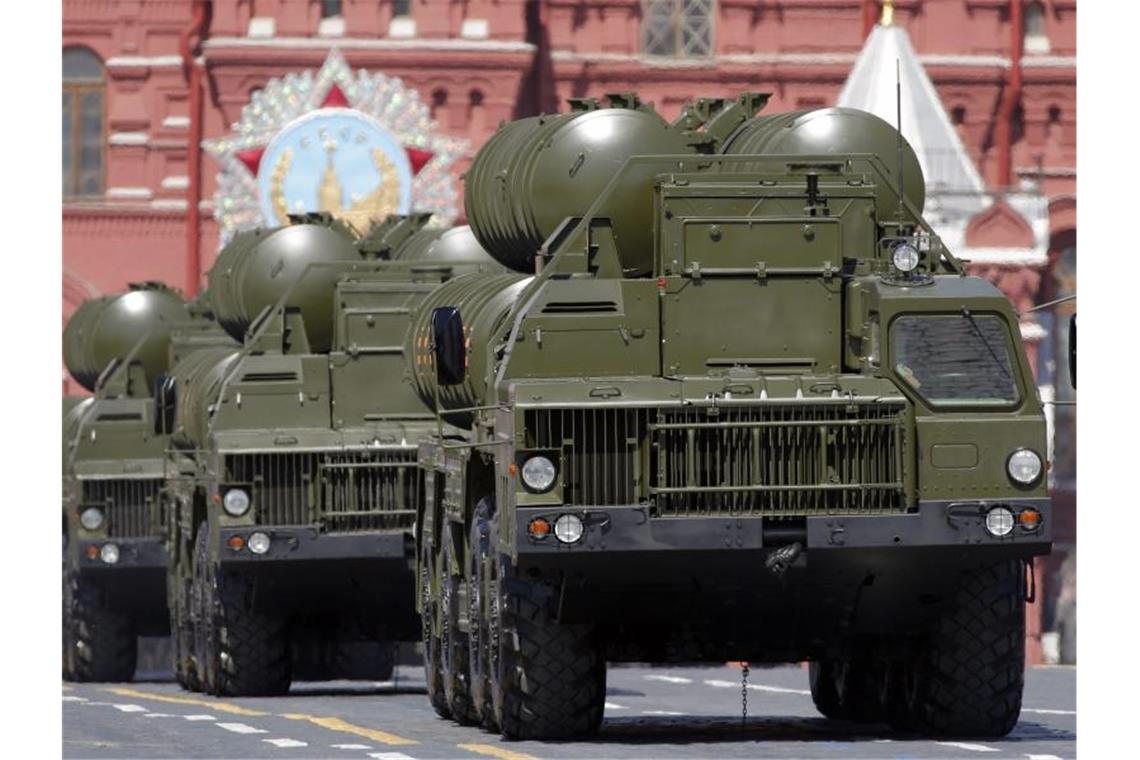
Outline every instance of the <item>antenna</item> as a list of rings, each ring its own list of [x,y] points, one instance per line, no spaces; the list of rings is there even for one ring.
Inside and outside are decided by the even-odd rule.
[[[897,170],[898,197],[897,216],[900,222],[904,219],[904,189],[903,162],[904,154],[901,117],[901,63],[896,57],[896,94]]]

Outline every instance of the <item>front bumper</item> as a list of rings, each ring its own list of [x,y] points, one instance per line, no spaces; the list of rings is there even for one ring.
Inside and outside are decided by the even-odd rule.
[[[96,540],[82,540],[77,543],[78,566],[81,571],[122,572],[134,570],[141,571],[151,570],[165,572],[167,564],[167,553],[161,539],[153,537],[143,538],[112,538]],[[113,564],[108,564],[101,559],[100,551],[106,544],[115,544],[119,550],[119,560]]]
[[[374,560],[383,561],[410,561],[413,555],[410,532],[406,531],[333,534],[323,533],[315,526],[252,526],[239,528],[220,528],[219,533],[218,555],[222,563],[245,566],[283,563]],[[265,533],[270,539],[269,550],[263,554],[255,554],[245,546],[237,551],[230,547],[230,539],[238,535],[245,541],[255,532]]]
[[[650,517],[648,507],[521,507],[516,510],[515,545],[520,559],[553,559],[558,556],[609,553],[725,552],[762,550],[800,541],[808,556],[815,552],[851,552],[857,550],[985,548],[1017,558],[1048,554],[1052,543],[1052,513],[1048,498],[1018,498],[980,501],[934,501],[921,503],[915,512],[900,514],[856,515],[822,515],[805,517],[803,532],[788,531],[789,519],[743,516]],[[1009,537],[997,538],[989,534],[984,527],[984,510],[999,504],[1010,506],[1016,511],[1031,507],[1041,512],[1042,526],[1031,533],[1017,526]],[[563,544],[551,536],[538,540],[530,538],[527,525],[536,517],[544,517],[552,522],[561,514],[577,514],[587,526],[583,537],[574,544]]]

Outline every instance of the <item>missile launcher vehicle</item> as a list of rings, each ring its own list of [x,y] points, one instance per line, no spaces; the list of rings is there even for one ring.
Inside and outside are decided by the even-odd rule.
[[[460,275],[431,292],[415,309],[405,345],[414,388],[427,407],[438,411],[441,431],[419,445],[425,499],[416,518],[417,606],[422,616],[429,697],[439,713],[519,739],[579,738],[597,730],[603,715],[607,662],[811,662],[811,693],[820,711],[830,718],[882,722],[933,735],[1001,736],[1017,722],[1023,685],[1024,610],[1032,561],[1051,550],[1051,514],[1044,473],[1045,421],[1013,309],[998,288],[966,272],[923,218],[924,188],[918,159],[894,127],[869,114],[839,107],[753,118],[765,97],[697,101],[670,125],[630,95],[574,103],[571,112],[507,123],[479,151],[467,175],[466,212],[473,233],[489,254],[515,272]]]
[[[294,216],[286,226],[241,233],[223,249],[208,277],[214,312],[222,326],[243,344],[237,349],[217,348],[193,353],[172,369],[158,397],[159,414],[172,438],[168,456],[169,573],[168,582],[177,678],[186,688],[227,695],[284,694],[293,679],[386,679],[392,672],[396,642],[418,639],[420,622],[415,613],[411,530],[424,485],[416,463],[417,441],[440,426],[408,385],[402,349],[412,307],[427,293],[456,274],[502,268],[484,253],[468,230],[428,228],[428,215],[389,218],[362,236],[327,215]]]

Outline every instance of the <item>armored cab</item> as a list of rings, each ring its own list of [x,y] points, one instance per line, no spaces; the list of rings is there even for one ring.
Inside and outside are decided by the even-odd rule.
[[[166,558],[162,545],[158,494],[162,482],[165,439],[154,427],[152,388],[168,367],[171,335],[191,317],[181,296],[161,283],[147,283],[82,304],[64,331],[64,360],[75,379],[95,394],[65,413],[65,512],[67,541],[64,574],[64,675],[75,680],[129,680],[135,670],[136,636],[165,634],[167,619],[163,582]]]
[[[393,666],[395,642],[419,638],[410,563],[413,520],[424,493],[415,444],[438,425],[407,382],[403,349],[411,310],[425,295],[456,274],[500,267],[465,233],[432,228],[427,214],[387,218],[351,242],[331,217],[294,218],[287,227],[242,234],[222,256],[210,282],[227,285],[212,302],[222,324],[245,339],[241,349],[196,352],[171,371],[168,398],[172,428],[168,467],[179,475],[172,485],[169,582],[178,678],[188,688],[229,695],[279,694],[295,679],[387,678]],[[221,629],[243,631],[242,637],[218,637]],[[288,264],[280,262],[287,242]]]
[[[468,177],[467,220],[491,256],[529,277],[477,274],[457,278],[419,302],[406,345],[415,390],[449,428],[419,445],[426,498],[417,518],[417,569],[429,698],[438,711],[463,723],[495,724],[508,739],[576,738],[596,731],[603,713],[606,661],[812,662],[810,685],[816,704],[827,717],[882,722],[934,735],[1003,736],[1017,721],[1022,681],[1026,566],[1050,549],[1052,516],[1044,476],[1045,423],[1013,309],[996,287],[969,275],[923,219],[924,187],[914,152],[890,126],[868,114],[841,108],[718,121],[715,100],[690,105],[672,128],[685,138],[679,147],[650,115],[588,111],[507,124],[475,157]],[[597,148],[615,135],[626,155]]]

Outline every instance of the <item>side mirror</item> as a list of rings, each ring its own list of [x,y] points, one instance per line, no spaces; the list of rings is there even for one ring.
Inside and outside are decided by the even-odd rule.
[[[1068,338],[1069,368],[1071,385],[1076,389],[1077,367],[1077,337],[1076,314],[1072,314],[1070,320]]]
[[[166,375],[162,375],[156,380],[154,398],[155,402],[154,419],[154,430],[156,435],[168,435],[173,432],[177,401],[176,378]]]
[[[437,382],[441,386],[451,386],[463,383],[465,379],[467,359],[463,323],[458,309],[454,307],[438,307],[432,311],[432,324]]]

